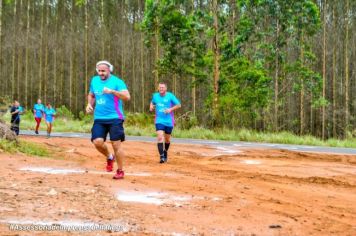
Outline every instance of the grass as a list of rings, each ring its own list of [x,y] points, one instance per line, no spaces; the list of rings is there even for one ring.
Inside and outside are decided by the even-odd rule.
[[[325,141],[310,135],[299,136],[286,131],[276,133],[260,132],[244,129],[235,130],[224,128],[212,130],[197,126],[195,126],[189,129],[181,129],[179,126],[174,129],[173,136],[177,138],[207,139],[233,141],[264,142],[270,143],[291,144],[321,146],[344,147],[356,148],[356,139],[354,138],[344,139],[346,140],[330,139]],[[125,131],[126,135],[135,136],[155,136],[155,129],[153,123],[153,116],[140,113],[129,113],[125,122]],[[82,120],[74,119],[72,115],[68,114],[68,110],[65,110],[66,115],[59,114],[58,118],[56,118],[53,124],[53,132],[77,132],[90,133],[93,121],[91,116],[82,116]],[[28,112],[22,116],[20,126],[22,130],[34,130],[35,123],[32,113]],[[7,112],[2,118],[7,121],[9,121],[11,116]],[[46,128],[45,122],[41,122],[41,130],[45,130]]]
[[[50,156],[50,153],[47,148],[40,145],[24,141],[20,141],[18,142],[14,141],[10,141],[2,139],[0,139],[0,148],[3,152],[12,153],[16,153],[18,152],[23,153],[27,155],[45,157]]]

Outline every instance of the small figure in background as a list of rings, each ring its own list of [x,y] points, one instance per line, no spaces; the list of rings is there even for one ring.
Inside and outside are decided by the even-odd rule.
[[[41,122],[42,117],[44,113],[45,108],[41,101],[41,99],[38,99],[36,104],[34,105],[33,112],[35,119],[36,123],[35,132],[37,134],[39,134],[38,130]]]
[[[167,91],[167,83],[161,82],[158,87],[158,92],[154,93],[150,105],[150,110],[151,112],[155,110],[155,124],[157,136],[157,144],[158,150],[160,157],[160,164],[168,162],[168,150],[170,146],[170,140],[174,125],[175,125],[174,115],[174,111],[180,108],[181,104],[180,102],[173,93]]]
[[[17,136],[18,134],[19,136],[20,126],[20,115],[23,114],[24,110],[20,105],[20,103],[16,100],[15,99],[11,108],[10,107],[11,119],[11,130],[15,132]]]
[[[44,108],[45,119],[47,127],[47,138],[50,138],[51,133],[52,129],[52,126],[56,112],[54,108],[53,109],[50,103],[47,103],[46,106],[45,110]]]

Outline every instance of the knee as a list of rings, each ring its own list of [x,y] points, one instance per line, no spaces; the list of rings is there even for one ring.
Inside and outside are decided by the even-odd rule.
[[[103,146],[104,142],[104,140],[100,138],[95,139],[93,140],[93,144],[97,147],[99,146]]]
[[[170,135],[165,135],[164,139],[165,141],[165,143],[170,143]]]

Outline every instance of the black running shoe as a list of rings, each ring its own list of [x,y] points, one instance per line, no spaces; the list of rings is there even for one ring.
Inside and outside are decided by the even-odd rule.
[[[160,162],[158,163],[162,163],[161,164],[165,162],[165,158],[163,154],[161,157],[160,155]]]
[[[168,161],[168,158],[167,151],[164,151],[164,160],[163,158],[164,162],[166,162]]]

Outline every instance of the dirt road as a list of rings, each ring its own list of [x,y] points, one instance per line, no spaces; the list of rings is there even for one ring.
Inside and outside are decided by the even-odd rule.
[[[126,151],[125,169],[126,175],[124,180],[112,180],[112,173],[104,173],[105,161],[94,148],[88,139],[66,138],[51,138],[22,136],[21,139],[43,144],[54,153],[48,158],[32,157],[19,154],[6,154],[0,151],[0,235],[48,235],[52,228],[51,235],[68,235],[73,234],[106,235],[126,234],[135,235],[348,235],[356,235],[356,156],[348,155],[301,153],[282,150],[215,147],[194,145],[171,144],[168,164],[159,164],[155,143],[126,141],[124,147]]]

